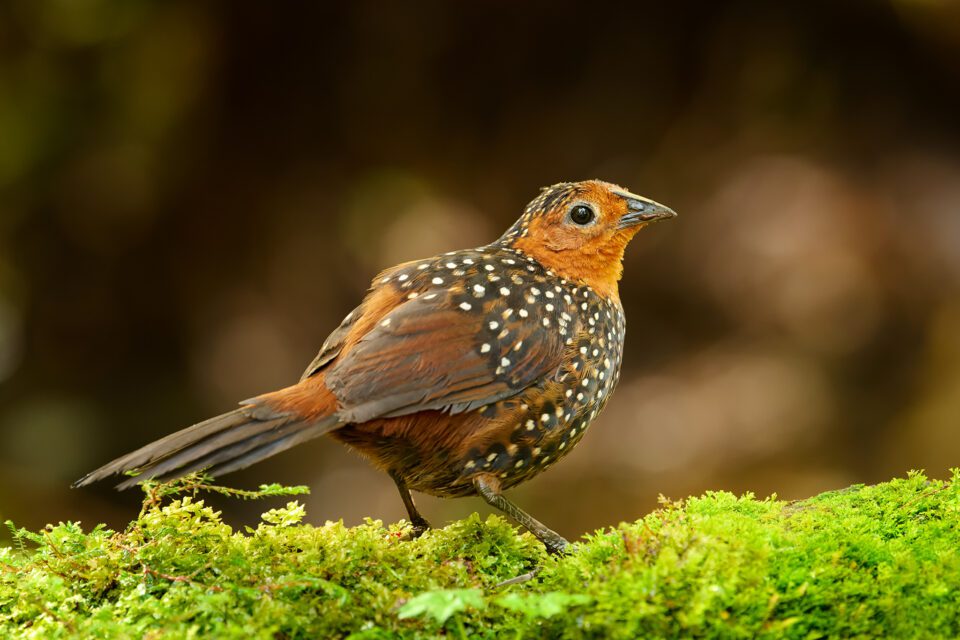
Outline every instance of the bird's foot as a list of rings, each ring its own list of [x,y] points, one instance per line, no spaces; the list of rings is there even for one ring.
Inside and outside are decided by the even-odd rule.
[[[558,556],[567,555],[570,544],[564,540],[562,541],[552,541],[550,542],[544,541],[547,552],[552,555]]]
[[[573,545],[560,535],[544,527],[543,530],[537,531],[531,529],[531,531],[544,545],[549,554],[558,556],[572,553],[577,545]]]
[[[502,587],[529,581],[536,577],[542,569],[542,566],[537,565],[533,570],[515,577],[503,581],[494,585],[493,589],[498,589]]]
[[[420,537],[428,530],[432,528],[428,521],[422,518],[415,518],[410,522],[411,530],[410,539],[416,539]]]

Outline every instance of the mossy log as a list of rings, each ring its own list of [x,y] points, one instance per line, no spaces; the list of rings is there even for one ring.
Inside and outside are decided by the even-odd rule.
[[[947,481],[929,480],[918,472],[877,486],[856,486],[794,503],[719,492],[669,503],[640,520],[586,536],[567,557],[549,557],[538,542],[499,517],[471,517],[410,541],[408,525],[372,521],[350,529],[337,522],[318,526],[303,524],[304,508],[296,502],[266,512],[259,527],[236,532],[196,495],[206,489],[250,498],[296,494],[306,490],[272,485],[250,493],[215,487],[196,477],[168,485],[146,485],[143,512],[123,533],[64,522],[35,533],[13,528],[14,547],[0,549],[0,638],[433,638],[624,638],[703,637],[734,638],[960,637],[960,472]]]

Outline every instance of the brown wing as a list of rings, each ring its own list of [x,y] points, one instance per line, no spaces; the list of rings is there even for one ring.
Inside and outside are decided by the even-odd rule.
[[[382,272],[374,279],[370,291],[359,306],[349,313],[335,330],[327,337],[318,353],[305,370],[300,379],[301,383],[323,370],[343,352],[348,351],[388,313],[399,305],[410,293],[406,291],[402,292],[391,286],[383,286],[399,273],[409,269],[416,262],[402,264]],[[408,288],[413,286],[414,280],[408,280]],[[420,278],[420,286],[425,286],[424,278]]]
[[[565,345],[555,323],[545,327],[541,318],[525,311],[522,318],[509,296],[483,302],[461,292],[448,290],[405,300],[384,315],[349,351],[345,350],[325,370],[325,383],[339,401],[339,417],[345,422],[363,422],[379,417],[392,417],[430,409],[459,413],[515,395],[530,385],[555,374],[563,361]]]

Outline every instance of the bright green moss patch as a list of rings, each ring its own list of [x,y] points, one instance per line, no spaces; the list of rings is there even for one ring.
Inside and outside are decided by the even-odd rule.
[[[792,503],[715,493],[667,505],[641,520],[587,537],[570,557],[548,558],[538,543],[500,518],[470,518],[410,541],[405,527],[372,521],[351,530],[333,522],[320,527],[301,524],[305,512],[297,502],[267,512],[256,530],[234,531],[195,494],[206,487],[196,477],[180,484],[149,487],[142,514],[122,534],[98,527],[86,532],[77,524],[61,524],[36,533],[16,531],[17,547],[0,549],[0,638],[357,638],[424,637],[515,638],[764,637],[960,637],[960,472],[949,481],[928,481],[921,473],[872,487],[859,486]],[[243,497],[296,494],[302,489],[267,486],[259,492],[232,492]],[[533,580],[497,587],[498,583],[541,567]]]

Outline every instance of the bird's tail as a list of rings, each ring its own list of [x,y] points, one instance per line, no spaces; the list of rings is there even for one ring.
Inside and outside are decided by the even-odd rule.
[[[343,424],[332,411],[300,411],[285,401],[292,394],[303,396],[302,384],[248,401],[240,408],[214,417],[169,435],[117,459],[86,475],[74,483],[74,487],[84,486],[116,474],[135,471],[140,473],[119,483],[117,489],[126,489],[145,479],[169,480],[202,469],[214,477],[241,469],[296,445],[338,428]]]

